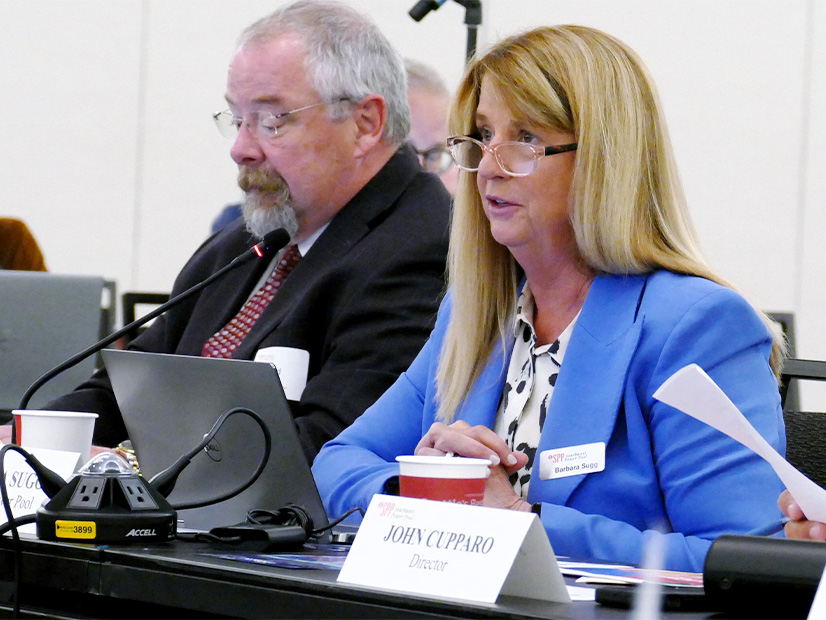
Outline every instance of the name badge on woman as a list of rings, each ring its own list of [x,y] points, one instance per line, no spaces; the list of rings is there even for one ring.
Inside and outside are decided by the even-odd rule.
[[[600,442],[546,450],[540,453],[539,461],[540,467],[540,480],[546,480],[599,472],[605,470],[605,442]]]

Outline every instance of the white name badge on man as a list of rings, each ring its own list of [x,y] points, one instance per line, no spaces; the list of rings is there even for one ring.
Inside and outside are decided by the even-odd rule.
[[[571,602],[570,597],[547,536],[537,516],[531,513],[376,494],[371,502],[358,533],[338,578],[341,582],[368,587],[436,597],[494,603],[500,594],[557,602]]]
[[[286,398],[291,401],[299,401],[307,382],[310,356],[308,351],[290,347],[274,346],[261,349],[256,353],[254,361],[268,363],[275,367],[282,385]]]

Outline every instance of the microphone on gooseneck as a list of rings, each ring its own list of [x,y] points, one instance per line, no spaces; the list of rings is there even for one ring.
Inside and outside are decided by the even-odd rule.
[[[438,10],[447,0],[419,0],[414,7],[409,10],[407,14],[417,22],[421,21],[424,17],[432,11]]]
[[[25,409],[34,393],[47,382],[60,373],[74,366],[135,329],[145,324],[201,290],[229,271],[238,267],[254,258],[270,258],[290,242],[290,235],[283,227],[266,234],[262,241],[240,255],[228,264],[204,280],[179,294],[144,316],[130,323],[89,347],[73,356],[44,374],[31,385],[21,399],[19,409]],[[17,439],[13,435],[13,442]]]

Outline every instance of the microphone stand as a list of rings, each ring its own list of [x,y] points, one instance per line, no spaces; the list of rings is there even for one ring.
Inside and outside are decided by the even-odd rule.
[[[455,0],[460,4],[465,7],[465,22],[467,29],[466,63],[476,54],[477,39],[477,31],[482,22],[482,9],[481,0]]]
[[[198,284],[184,291],[152,311],[127,325],[63,362],[40,377],[28,388],[21,400],[19,409],[26,409],[31,398],[38,389],[52,378],[65,370],[74,366],[93,354],[144,324],[167,311],[168,309],[195,294],[229,271],[245,263],[253,258],[264,258],[273,254],[285,246],[289,241],[289,234],[282,228],[267,234],[261,242]],[[13,431],[12,441],[15,442],[15,425],[12,425]]]
[[[470,60],[476,52],[477,38],[477,31],[482,22],[482,9],[481,0],[454,0],[465,8],[465,23],[467,27],[466,61]],[[408,13],[415,21],[419,22],[429,13],[438,9],[447,0],[419,0]]]

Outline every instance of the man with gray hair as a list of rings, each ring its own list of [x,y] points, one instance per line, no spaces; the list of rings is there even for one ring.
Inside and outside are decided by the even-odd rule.
[[[302,0],[281,8],[247,28],[240,36],[229,66],[226,92],[227,110],[214,115],[219,130],[233,141],[230,153],[239,168],[238,182],[245,195],[242,218],[205,242],[184,267],[173,286],[173,296],[212,274],[269,232],[283,226],[291,235],[290,245],[269,266],[252,262],[231,272],[154,322],[129,348],[142,351],[263,360],[287,367],[300,383],[290,402],[305,453],[310,462],[322,445],[357,418],[413,360],[432,327],[442,290],[447,246],[449,195],[434,176],[423,173],[406,141],[410,124],[403,61],[372,21],[342,3]],[[94,443],[113,446],[127,436],[106,372],[101,370],[76,390],[52,403],[51,408],[99,412]]]

